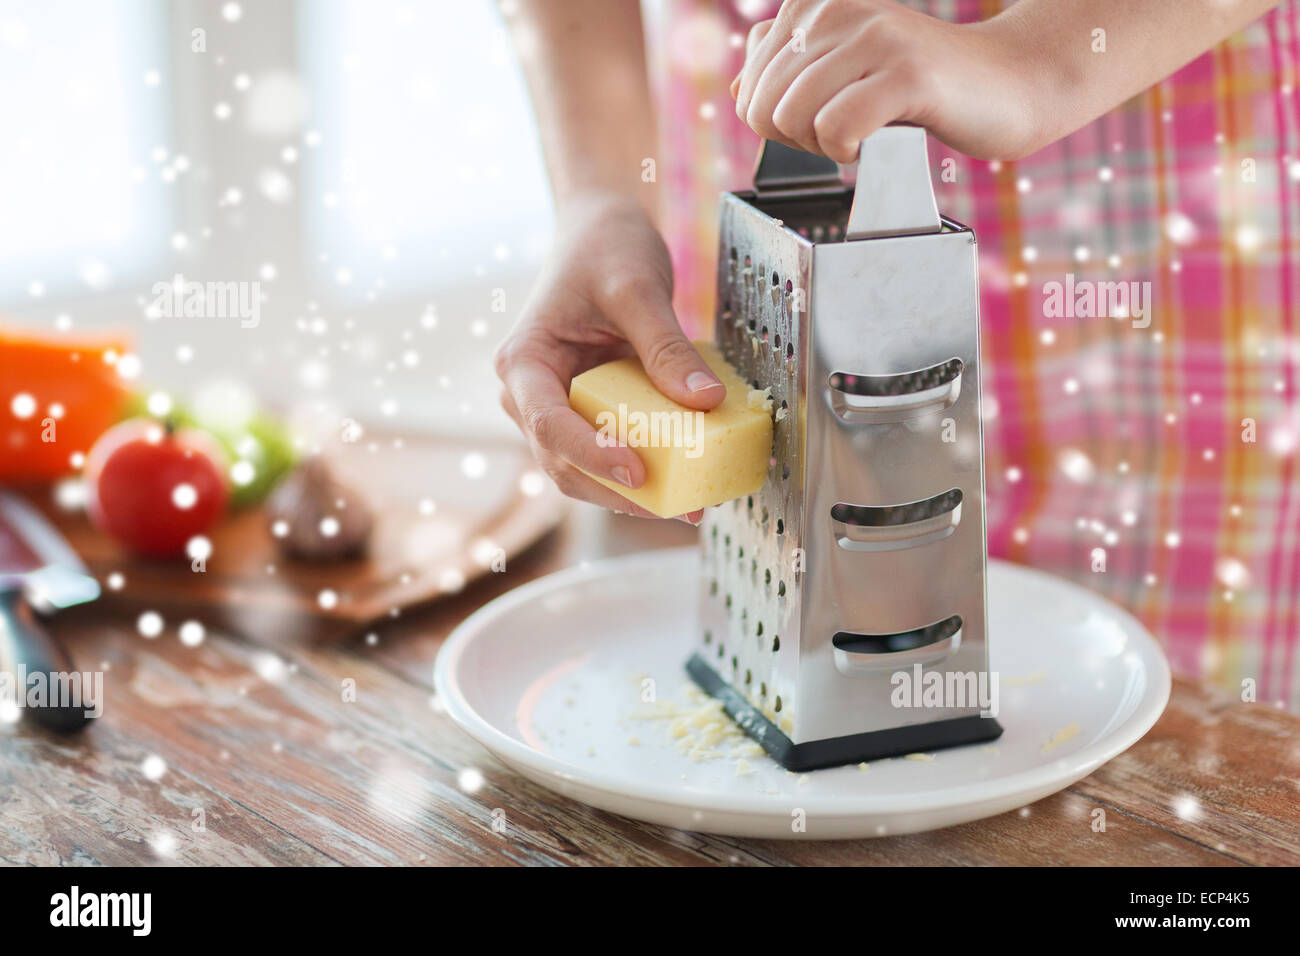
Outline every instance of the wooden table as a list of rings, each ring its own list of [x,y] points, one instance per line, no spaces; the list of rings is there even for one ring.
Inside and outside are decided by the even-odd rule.
[[[432,705],[432,663],[440,642],[455,624],[484,601],[522,582],[586,558],[690,542],[695,532],[683,524],[607,516],[584,507],[532,552],[448,602],[387,624],[374,645],[270,647],[212,633],[199,648],[181,645],[172,620],[161,638],[145,640],[130,620],[106,620],[93,611],[62,619],[55,629],[84,668],[105,668],[105,714],[82,739],[55,739],[18,724],[0,729],[0,861],[12,864],[776,864],[1300,864],[1300,719],[1262,704],[1247,704],[1179,679],[1161,721],[1131,750],[1060,794],[996,818],[920,835],[856,842],[749,841],[668,830],[585,807],[538,787],[500,766]],[[482,771],[484,785],[471,795],[457,781],[466,767]],[[507,808],[508,832],[493,833],[491,813]],[[1092,831],[1092,810],[1106,808],[1106,832]],[[346,680],[355,681],[355,702],[343,700]],[[1179,816],[1189,795],[1197,811]]]

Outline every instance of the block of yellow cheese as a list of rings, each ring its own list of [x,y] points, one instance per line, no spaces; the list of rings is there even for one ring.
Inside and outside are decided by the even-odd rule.
[[[617,360],[594,368],[572,379],[569,396],[570,405],[596,428],[603,440],[622,443],[636,451],[646,467],[646,480],[640,488],[630,489],[602,475],[589,476],[658,516],[671,517],[752,494],[763,486],[770,463],[773,426],[769,393],[752,389],[709,342],[695,342],[695,347],[726,388],[726,399],[712,411],[700,412],[680,405],[657,390],[636,358]]]

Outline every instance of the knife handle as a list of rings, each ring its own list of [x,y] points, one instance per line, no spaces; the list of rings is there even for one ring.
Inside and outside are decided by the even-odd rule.
[[[73,673],[73,665],[70,657],[48,634],[26,601],[20,589],[11,589],[0,593],[0,671],[6,671],[12,676],[10,682],[15,695],[27,696],[26,675],[38,673],[48,675],[47,691],[66,686],[56,675]],[[70,733],[83,730],[91,719],[85,713],[92,707],[84,700],[74,704],[64,701],[52,707],[47,699],[44,706],[24,705],[22,713],[40,727],[59,733]]]

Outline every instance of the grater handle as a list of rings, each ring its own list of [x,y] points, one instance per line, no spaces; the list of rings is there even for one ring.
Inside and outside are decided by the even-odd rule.
[[[846,233],[849,240],[889,235],[937,234],[942,228],[932,185],[924,128],[911,126],[888,126],[877,131],[861,142],[854,199]]]
[[[932,234],[943,230],[931,180],[924,128],[912,126],[885,126],[863,140],[860,144],[856,186],[845,237],[850,240],[896,235]],[[766,139],[760,148],[754,179],[755,190],[761,195],[819,192],[842,188],[841,170],[834,161]]]

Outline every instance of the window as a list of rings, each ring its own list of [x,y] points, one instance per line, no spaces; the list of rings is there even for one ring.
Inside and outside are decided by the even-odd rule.
[[[162,72],[161,12],[158,4],[110,0],[94,3],[45,0],[40,3],[0,3],[0,129],[7,131],[0,155],[0,300],[8,302],[51,295],[73,295],[101,289],[138,276],[163,255],[172,211],[170,192],[161,171],[174,158],[157,152],[167,140],[167,111]],[[140,69],[142,63],[160,64],[153,69]]]
[[[375,275],[384,277],[389,293],[420,286],[437,288],[462,283],[477,270],[508,260],[537,261],[551,228],[549,194],[527,94],[507,30],[489,0],[447,6],[390,0],[343,0],[330,5],[303,4],[302,46],[305,73],[318,114],[315,124],[322,138],[307,174],[305,225],[320,277],[363,292]]]

